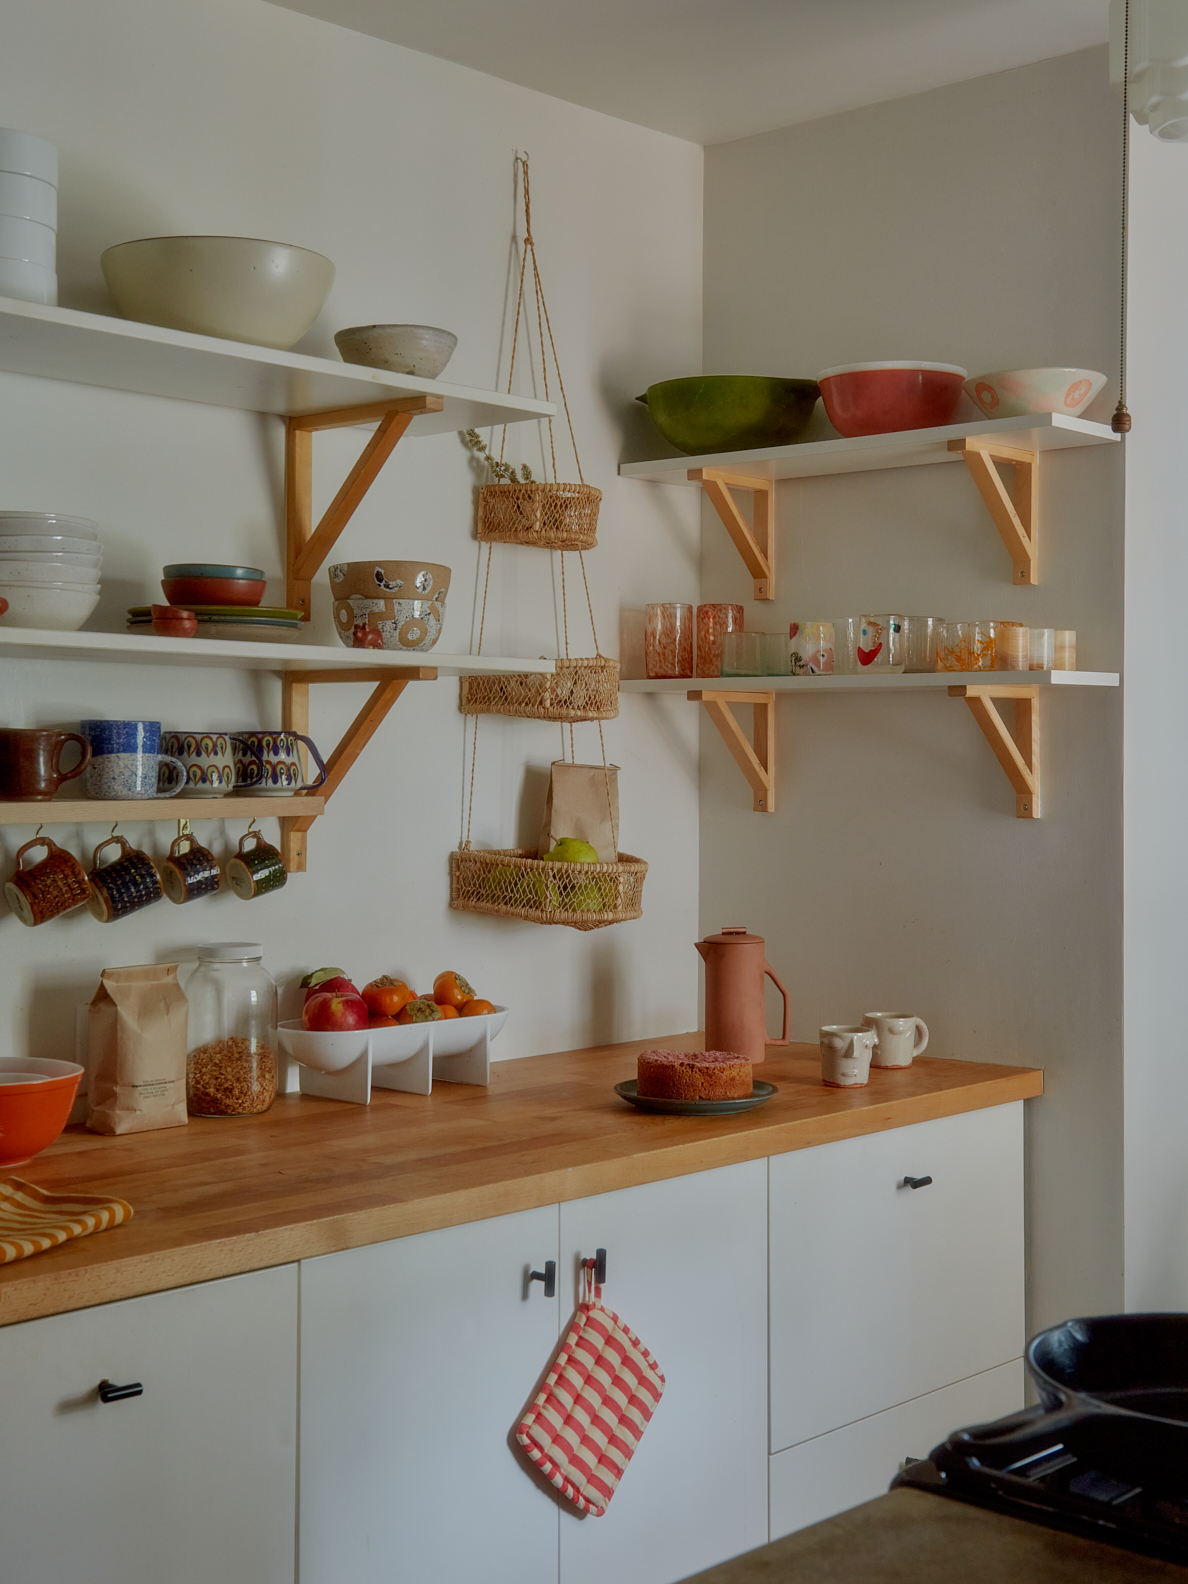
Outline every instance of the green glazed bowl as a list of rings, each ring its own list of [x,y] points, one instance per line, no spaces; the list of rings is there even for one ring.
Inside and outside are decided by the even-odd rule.
[[[645,404],[662,436],[685,454],[694,455],[784,445],[796,441],[807,427],[820,392],[814,380],[770,378],[753,376],[697,376],[670,380],[651,385],[639,400]]]

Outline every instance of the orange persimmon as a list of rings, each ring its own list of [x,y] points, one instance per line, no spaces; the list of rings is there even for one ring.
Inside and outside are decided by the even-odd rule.
[[[388,975],[382,975],[366,984],[360,993],[373,1019],[380,1016],[395,1018],[407,1003],[414,998],[415,993],[406,983]]]
[[[469,1000],[475,998],[475,992],[466,979],[454,971],[446,971],[436,977],[433,984],[433,999],[438,1005],[449,1006],[459,1009]]]
[[[398,1024],[406,1024],[441,1020],[444,1010],[426,997],[415,997],[402,1008],[397,1017]]]
[[[496,1009],[492,1003],[482,998],[473,998],[464,1004],[460,1011],[460,1016],[465,1017],[483,1016],[493,1014]]]
[[[439,1011],[442,1019],[457,1018],[460,1014],[456,1007],[448,1005],[439,1005]]]
[[[399,1020],[397,1016],[379,1015],[373,1015],[369,1020],[369,1027],[372,1028],[398,1026]]]

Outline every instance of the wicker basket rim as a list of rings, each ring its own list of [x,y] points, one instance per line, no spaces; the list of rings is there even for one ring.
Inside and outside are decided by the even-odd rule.
[[[622,852],[617,862],[609,863],[580,863],[540,859],[533,849],[489,849],[457,848],[454,853],[460,858],[479,861],[493,860],[536,869],[577,873],[607,873],[642,870],[647,871],[647,862],[641,858]]]
[[[496,480],[485,483],[479,488],[509,492],[513,490],[526,491],[560,491],[581,493],[598,496],[601,500],[602,492],[598,487],[582,482],[535,480],[530,481],[512,480]]]

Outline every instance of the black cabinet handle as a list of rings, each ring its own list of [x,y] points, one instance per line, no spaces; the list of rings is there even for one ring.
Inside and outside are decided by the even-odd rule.
[[[933,1179],[931,1175],[926,1176],[918,1177],[905,1176],[903,1180],[903,1185],[913,1190],[916,1190],[933,1184]]]
[[[99,1400],[105,1404],[143,1395],[144,1388],[140,1382],[134,1382],[123,1385],[117,1385],[108,1380],[102,1380],[98,1386],[98,1392]]]
[[[529,1281],[541,1281],[544,1286],[544,1297],[549,1298],[554,1297],[556,1292],[556,1262],[552,1260],[546,1260],[544,1271],[531,1271],[529,1277]]]

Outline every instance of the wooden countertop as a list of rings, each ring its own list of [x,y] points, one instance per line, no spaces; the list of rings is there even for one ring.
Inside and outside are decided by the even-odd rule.
[[[781,1092],[750,1113],[716,1119],[643,1114],[613,1095],[614,1083],[635,1076],[637,1053],[656,1046],[700,1049],[702,1035],[686,1034],[495,1063],[490,1088],[440,1083],[428,1097],[374,1089],[369,1107],[298,1095],[282,1096],[264,1116],[233,1120],[191,1119],[186,1127],[113,1138],[74,1127],[16,1175],[51,1191],[109,1192],[133,1204],[131,1222],[0,1268],[0,1325],[784,1152],[1040,1095],[1042,1071],[924,1057],[904,1071],[875,1071],[863,1090],[837,1090],[821,1084],[818,1048],[800,1044],[773,1052],[758,1071]]]
[[[1174,1584],[1186,1584],[1188,1572],[1184,1567],[919,1490],[900,1489],[696,1575],[685,1584]]]

